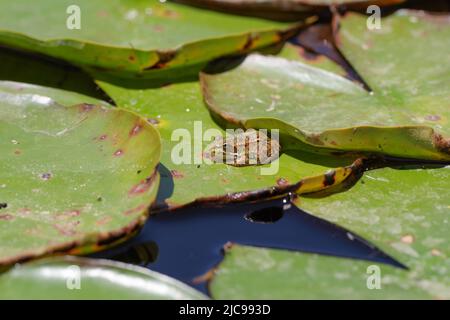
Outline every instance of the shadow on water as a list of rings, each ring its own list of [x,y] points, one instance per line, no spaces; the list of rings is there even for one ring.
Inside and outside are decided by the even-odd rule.
[[[231,205],[215,208],[193,208],[161,213],[151,217],[142,230],[136,237],[116,248],[95,254],[93,256],[137,264],[178,279],[208,294],[207,282],[195,283],[194,279],[205,274],[219,263],[223,257],[223,246],[229,242],[261,247],[265,247],[367,260],[405,268],[402,264],[396,261],[360,237],[340,227],[311,215],[290,204],[289,200],[286,198],[250,204]]]
[[[172,174],[170,170],[165,166],[161,163],[159,163],[158,168],[158,172],[160,176],[160,184],[157,195],[156,199],[156,203],[162,207],[165,207],[165,200],[170,198],[173,193],[174,187],[175,187]]]

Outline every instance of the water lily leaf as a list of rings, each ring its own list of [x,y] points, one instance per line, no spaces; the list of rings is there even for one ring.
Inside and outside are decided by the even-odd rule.
[[[337,186],[360,173],[361,163],[351,164],[356,159],[348,157],[321,157],[311,154],[281,154],[277,171],[274,163],[261,166],[234,167],[223,163],[207,164],[200,158],[196,164],[195,157],[201,154],[214,137],[207,138],[203,135],[209,129],[216,129],[220,135],[224,131],[214,122],[202,100],[199,84],[195,82],[169,85],[158,89],[129,89],[98,81],[101,88],[120,106],[134,111],[144,116],[159,129],[163,145],[160,171],[161,175],[161,188],[158,198],[158,207],[174,208],[193,203],[214,202],[214,203],[252,200],[289,192],[308,193]],[[189,157],[182,163],[173,157],[185,153],[178,149],[184,144],[189,147],[184,150]],[[276,170],[262,174],[263,169],[267,170],[272,167]],[[331,168],[337,168],[333,171],[326,172]],[[325,179],[330,176],[334,179]]]
[[[198,71],[198,65],[202,65],[212,59],[229,54],[245,52],[281,41],[289,34],[299,28],[301,24],[296,25],[232,16],[171,3],[161,3],[156,0],[145,1],[141,0],[79,0],[74,8],[73,1],[65,0],[56,2],[49,0],[34,2],[20,0],[13,3],[6,1],[0,1],[0,44],[58,58],[88,69],[101,70],[106,74],[110,73],[121,77],[158,78],[164,77],[166,70],[182,67],[186,69],[191,66]],[[172,76],[182,76],[184,72],[171,71]],[[77,25],[77,14],[79,8],[79,25]],[[16,19],[25,15],[27,19]],[[40,14],[28,14],[31,12],[40,12]]]
[[[319,199],[302,198],[298,205],[312,214],[340,225],[375,243],[380,249],[389,254],[410,268],[412,272],[435,288],[436,294],[447,299],[450,298],[450,239],[448,231],[450,208],[450,166],[445,168],[406,170],[397,170],[386,168],[366,172],[359,182],[351,189],[346,192]]]
[[[279,20],[292,20],[299,19],[325,11],[330,6],[335,6],[344,5],[350,9],[365,9],[371,5],[376,5],[381,6],[399,4],[405,0],[174,0],[177,2],[184,3],[215,10],[253,16],[264,17]]]
[[[225,254],[224,261],[220,264],[210,285],[210,289],[213,297],[219,299],[425,299],[440,298],[439,294],[430,284],[420,280],[412,273],[405,270],[371,262],[363,261],[280,250],[234,245]],[[374,276],[380,274],[380,289],[376,289],[377,283]]]
[[[147,209],[155,199],[159,181],[156,169],[160,154],[160,143],[158,131],[136,114],[117,108],[111,108],[97,100],[66,91],[13,82],[1,81],[0,86],[0,159],[1,166],[0,179],[0,265],[71,249],[78,253],[88,252],[131,234],[139,228],[146,219]]]
[[[448,107],[450,82],[450,31],[448,19],[438,22],[431,18],[406,11],[401,11],[382,20],[382,29],[367,31],[366,17],[351,13],[344,19],[339,36],[344,52],[354,52],[350,56],[351,61],[372,86],[373,94],[368,93],[358,85],[338,75],[301,62],[255,54],[250,56],[237,68],[221,74],[202,74],[201,78],[205,100],[213,113],[225,121],[244,127],[273,127],[296,139],[289,147],[306,150],[316,149],[321,152],[361,152],[373,154],[383,154],[397,157],[434,160],[450,160],[450,127],[448,123],[450,112]],[[426,47],[421,40],[426,34]],[[400,38],[402,45],[397,45]]]
[[[183,300],[187,299],[194,300],[208,298],[184,284],[165,275],[136,266],[107,260],[80,258],[65,256],[66,257],[50,258],[36,261],[22,265],[17,265],[7,272],[0,275],[0,299],[47,299],[51,300],[68,299],[134,299]]]

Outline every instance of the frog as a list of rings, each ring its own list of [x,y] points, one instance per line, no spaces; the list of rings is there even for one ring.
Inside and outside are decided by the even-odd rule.
[[[203,157],[210,160],[213,163],[224,163],[233,166],[238,167],[267,164],[272,162],[278,158],[281,150],[281,147],[278,140],[269,138],[263,130],[248,129],[235,134],[227,134],[225,138],[221,135],[216,136],[212,142],[206,147],[203,153]]]

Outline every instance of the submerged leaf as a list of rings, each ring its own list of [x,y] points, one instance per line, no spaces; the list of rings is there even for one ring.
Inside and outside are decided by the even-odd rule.
[[[142,225],[147,215],[147,209],[155,199],[159,181],[156,169],[160,154],[160,142],[158,132],[142,118],[125,110],[110,107],[99,101],[71,92],[19,83],[2,81],[0,85],[0,187],[0,264],[8,264],[54,252],[70,250],[80,253],[96,250],[102,246],[130,235]]]

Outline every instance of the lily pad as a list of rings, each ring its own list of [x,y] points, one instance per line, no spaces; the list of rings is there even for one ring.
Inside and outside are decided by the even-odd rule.
[[[366,172],[359,182],[352,188],[346,192],[319,199],[302,198],[297,205],[314,215],[342,226],[375,243],[379,248],[407,266],[415,275],[435,288],[436,295],[450,299],[450,239],[448,228],[450,221],[450,166],[445,168],[406,170],[397,170],[386,168]]]
[[[309,153],[294,154],[281,154],[279,162],[260,166],[235,167],[222,163],[206,164],[201,157],[202,152],[214,137],[205,138],[204,134],[209,129],[216,129],[220,135],[224,132],[212,119],[202,100],[199,84],[195,82],[169,85],[161,88],[143,90],[122,88],[105,82],[97,81],[100,86],[117,104],[140,114],[156,125],[161,135],[163,146],[160,171],[162,180],[156,207],[172,209],[194,203],[216,203],[246,201],[292,192],[301,194],[332,188],[352,179],[360,174],[362,167],[359,162],[353,164],[354,157],[321,157]],[[188,157],[182,163],[174,159],[174,155],[184,154],[185,151]],[[277,168],[279,169],[262,174],[262,169]],[[189,146],[183,151],[179,151],[182,145]],[[328,172],[332,167],[336,170]],[[173,135],[177,131],[180,135]],[[335,179],[326,179],[327,176]]]
[[[344,19],[338,36],[344,52],[348,51],[350,60],[372,87],[373,93],[366,92],[357,84],[338,75],[301,62],[272,56],[251,55],[237,68],[221,74],[210,74],[202,73],[201,78],[205,100],[213,114],[230,123],[247,128],[279,128],[281,132],[296,139],[297,143],[289,144],[290,148],[328,153],[339,152],[362,152],[366,154],[379,154],[407,158],[435,160],[450,160],[450,127],[448,123],[450,112],[448,105],[450,90],[450,31],[448,19],[436,19],[409,11],[400,11],[393,15],[382,19],[382,29],[367,31],[366,17],[356,14],[349,14]]]
[[[9,264],[22,260],[71,249],[78,253],[89,252],[130,235],[142,225],[147,216],[147,209],[153,202],[156,196],[159,180],[156,170],[160,154],[160,143],[158,131],[137,115],[122,109],[109,107],[106,103],[71,92],[20,83],[1,81],[0,86],[0,160],[2,167],[0,179],[0,265]]]
[[[210,285],[212,296],[217,299],[425,299],[442,298],[431,284],[424,282],[408,271],[373,262],[363,261],[280,250],[234,245],[225,253],[225,259],[218,267]],[[374,277],[379,272],[380,278],[380,289],[376,289],[377,283]],[[432,285],[439,286],[439,282]]]
[[[68,299],[129,299],[188,300],[208,299],[205,296],[184,284],[165,275],[143,268],[127,264],[105,260],[81,258],[66,256],[64,257],[52,258],[36,261],[22,265],[17,265],[6,273],[0,275],[0,299],[47,299],[51,300]]]
[[[171,3],[161,3],[156,0],[145,1],[141,0],[81,0],[74,3],[69,0],[58,1],[46,0],[35,2],[20,0],[13,3],[9,1],[0,1],[0,44],[61,59],[82,67],[122,77],[155,78],[164,77],[166,70],[183,67],[183,73],[172,71],[171,76],[181,75],[191,68],[198,71],[200,65],[220,56],[246,52],[278,42],[299,28],[301,24],[294,25],[232,16]],[[78,21],[76,12],[81,12]],[[27,19],[16,19],[26,15]]]

